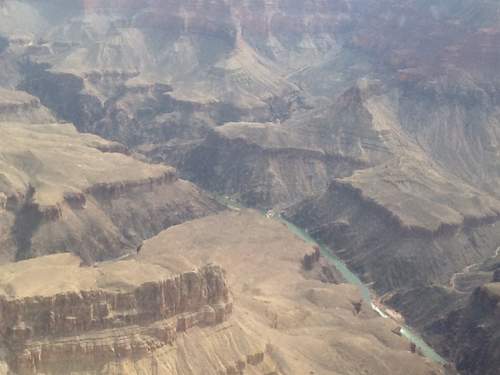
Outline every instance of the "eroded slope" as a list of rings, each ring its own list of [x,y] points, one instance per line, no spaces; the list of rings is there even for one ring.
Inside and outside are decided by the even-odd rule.
[[[211,216],[168,229],[153,239],[146,241],[139,257],[139,261],[147,261],[159,264],[169,262],[170,267],[183,269],[191,263],[200,264],[207,262],[217,262],[225,269],[234,300],[233,321],[244,328],[245,332],[256,333],[267,345],[266,355],[275,363],[277,373],[290,374],[308,373],[325,374],[359,373],[365,371],[375,374],[382,373],[406,373],[425,374],[440,370],[408,352],[409,344],[390,331],[395,328],[394,323],[380,318],[366,305],[358,316],[353,309],[353,304],[361,299],[359,293],[353,286],[345,284],[325,284],[313,278],[302,267],[303,256],[314,251],[310,246],[296,237],[280,222],[266,218],[257,212],[241,211]]]
[[[94,135],[79,134],[71,124],[53,124],[29,125],[18,123],[1,123],[0,191],[2,261],[19,260],[54,252],[74,251],[87,262],[114,257],[136,248],[143,239],[151,236],[171,225],[216,211],[218,206],[191,184],[177,178],[175,170],[169,166],[150,165],[132,158],[124,146],[104,140]]]
[[[282,224],[252,211],[222,213],[172,227],[146,242],[139,254],[120,261],[103,262],[91,267],[82,266],[75,256],[67,254],[54,255],[2,266],[0,282],[0,333],[5,344],[8,363],[22,374],[41,372],[49,374],[65,374],[69,369],[76,374],[228,374],[356,374],[366,372],[373,374],[441,374],[443,369],[410,351],[409,343],[393,332],[397,327],[396,323],[381,318],[365,305],[355,308],[361,297],[355,287],[347,284],[330,284],[316,280],[314,272],[303,270],[303,257],[315,251],[312,247],[296,237]],[[220,262],[225,272],[212,262]]]
[[[222,269],[215,264],[177,274],[170,272],[161,266],[130,261],[109,262],[93,267],[82,267],[79,257],[68,254],[58,254],[2,266],[0,306],[1,315],[0,332],[7,354],[6,359],[14,373],[23,374],[50,373],[55,374],[100,372],[112,361],[146,357],[152,352],[175,343],[177,336],[196,326],[211,326],[220,324],[227,320],[232,308]],[[121,373],[129,372],[122,366]]]

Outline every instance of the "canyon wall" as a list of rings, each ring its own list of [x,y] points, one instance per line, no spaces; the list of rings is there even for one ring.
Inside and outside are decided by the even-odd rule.
[[[489,283],[475,290],[470,299],[466,307],[462,312],[457,324],[453,327],[455,334],[453,342],[455,352],[454,357],[458,370],[466,374],[477,375],[481,374],[492,375],[496,372],[500,365],[499,356],[500,328],[498,322],[500,314],[500,294],[499,283]]]
[[[2,192],[0,216],[2,221],[2,261],[25,259],[54,252],[75,252],[87,263],[120,256],[134,251],[143,240],[170,226],[219,210],[220,206],[193,185],[178,178],[174,169],[166,166],[150,165],[133,158],[123,145],[105,141],[95,136],[78,134],[72,125],[65,124],[34,124],[2,123],[2,164],[4,171],[0,186]]]
[[[7,357],[12,370],[19,374],[52,373],[61,373],[63,368],[87,367],[86,362],[91,362],[94,369],[108,362],[133,357],[146,356],[164,346],[171,346],[175,343],[176,337],[193,328],[220,324],[227,320],[232,309],[227,286],[220,266],[209,265],[193,271],[170,276],[163,270],[164,276],[158,275],[158,279],[134,285],[134,266],[122,261],[122,273],[130,275],[121,288],[114,284],[106,285],[107,280],[113,280],[115,269],[109,270],[105,264],[95,272],[70,264],[72,255],[58,255],[51,260],[54,274],[40,293],[22,292],[23,285],[11,284],[10,293],[15,288],[20,295],[2,295],[0,305],[0,334],[8,353]],[[58,290],[55,286],[58,272],[71,272],[82,274],[78,279],[82,289],[73,291]],[[31,260],[24,266],[31,269],[24,274],[36,273],[46,260],[42,256],[39,260]],[[89,277],[97,279],[97,288],[87,290],[83,285]],[[150,272],[155,273],[154,267]]]

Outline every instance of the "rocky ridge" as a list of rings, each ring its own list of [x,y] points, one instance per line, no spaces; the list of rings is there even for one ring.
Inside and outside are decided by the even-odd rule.
[[[496,368],[495,338],[498,327],[490,325],[491,336],[466,344],[466,331],[474,336],[472,327],[481,322],[486,310],[479,306],[477,314],[468,314],[476,289],[491,280],[493,263],[500,241],[496,228],[499,218],[497,186],[497,105],[490,95],[464,84],[457,95],[448,96],[445,82],[427,88],[423,98],[420,84],[405,86],[404,90],[375,92],[365,91],[357,100],[371,115],[370,121],[387,153],[377,164],[356,170],[352,175],[333,179],[325,193],[305,200],[285,212],[297,224],[308,229],[309,233],[327,244],[383,296],[384,301],[403,313],[410,324],[419,328],[429,342],[442,353],[455,361],[459,370],[466,374],[479,374]],[[457,324],[465,328],[455,338]],[[478,269],[483,262],[490,266]],[[465,353],[477,353],[470,357]]]
[[[176,275],[158,267],[137,267],[133,261],[124,261],[117,265],[105,264],[89,269],[79,267],[79,259],[71,255],[56,255],[18,263],[11,266],[4,266],[3,274],[13,272],[16,278],[3,283],[3,294],[0,298],[0,335],[10,354],[8,359],[12,369],[18,374],[33,374],[48,371],[61,366],[61,358],[65,358],[67,363],[93,361],[95,366],[119,358],[144,356],[162,346],[174,344],[176,336],[196,326],[210,326],[224,322],[232,311],[228,289],[221,269],[213,264],[200,269]],[[34,291],[21,284],[22,280],[40,274],[48,264],[53,275],[42,290]],[[74,272],[68,286],[60,283],[65,272]],[[138,272],[145,273],[146,281],[135,284]],[[88,283],[96,285],[88,290]],[[76,286],[70,283],[77,281]]]
[[[0,200],[2,227],[2,260],[20,260],[57,251],[75,251],[88,263],[122,255],[135,249],[142,240],[174,224],[218,210],[218,205],[191,184],[178,178],[174,169],[167,166],[149,165],[130,157],[123,146],[89,135],[81,135],[69,124],[36,124],[2,123],[2,155],[0,163],[3,171],[0,185],[2,192]],[[140,219],[147,217],[148,221]]]

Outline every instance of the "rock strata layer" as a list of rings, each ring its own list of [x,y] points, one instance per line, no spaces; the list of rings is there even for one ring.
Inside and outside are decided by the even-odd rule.
[[[23,285],[21,280],[12,280],[5,276],[0,303],[0,335],[9,352],[8,358],[11,367],[17,374],[32,374],[49,372],[63,363],[93,361],[101,364],[123,358],[144,356],[166,345],[173,345],[178,334],[182,334],[195,327],[213,326],[225,322],[231,313],[232,305],[222,269],[214,264],[176,275],[163,268],[152,265],[139,266],[133,260],[87,268],[78,266],[78,259],[70,254],[50,256],[6,266],[1,272],[20,272],[19,277],[34,277],[49,269],[54,273],[40,289],[30,290],[35,284]],[[68,285],[60,284],[65,272],[74,272]],[[146,272],[149,274],[137,277],[137,272]]]
[[[169,166],[148,164],[131,157],[125,146],[90,135],[77,133],[74,127],[68,124],[36,124],[0,123],[2,134],[0,153],[0,220],[2,224],[0,231],[0,263],[11,260],[20,260],[56,252],[71,251],[78,254],[87,263],[119,256],[135,251],[143,240],[172,225],[219,210],[219,206],[215,202],[193,185],[178,178],[175,169]]]

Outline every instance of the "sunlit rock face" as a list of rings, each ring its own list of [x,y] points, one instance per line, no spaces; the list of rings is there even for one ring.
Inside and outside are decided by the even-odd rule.
[[[232,304],[222,269],[214,264],[176,274],[156,264],[138,264],[134,261],[89,268],[81,267],[79,258],[68,254],[49,256],[5,266],[4,271],[16,274],[20,278],[39,279],[50,270],[51,277],[46,279],[42,288],[38,288],[25,279],[24,286],[9,283],[9,293],[0,295],[0,335],[9,349],[7,360],[12,370],[19,374],[64,373],[68,368],[80,373],[101,367],[117,358],[128,359],[144,357],[151,353],[174,345],[178,336],[184,335],[192,329],[220,325],[230,319]],[[62,278],[66,279],[62,285]]]

